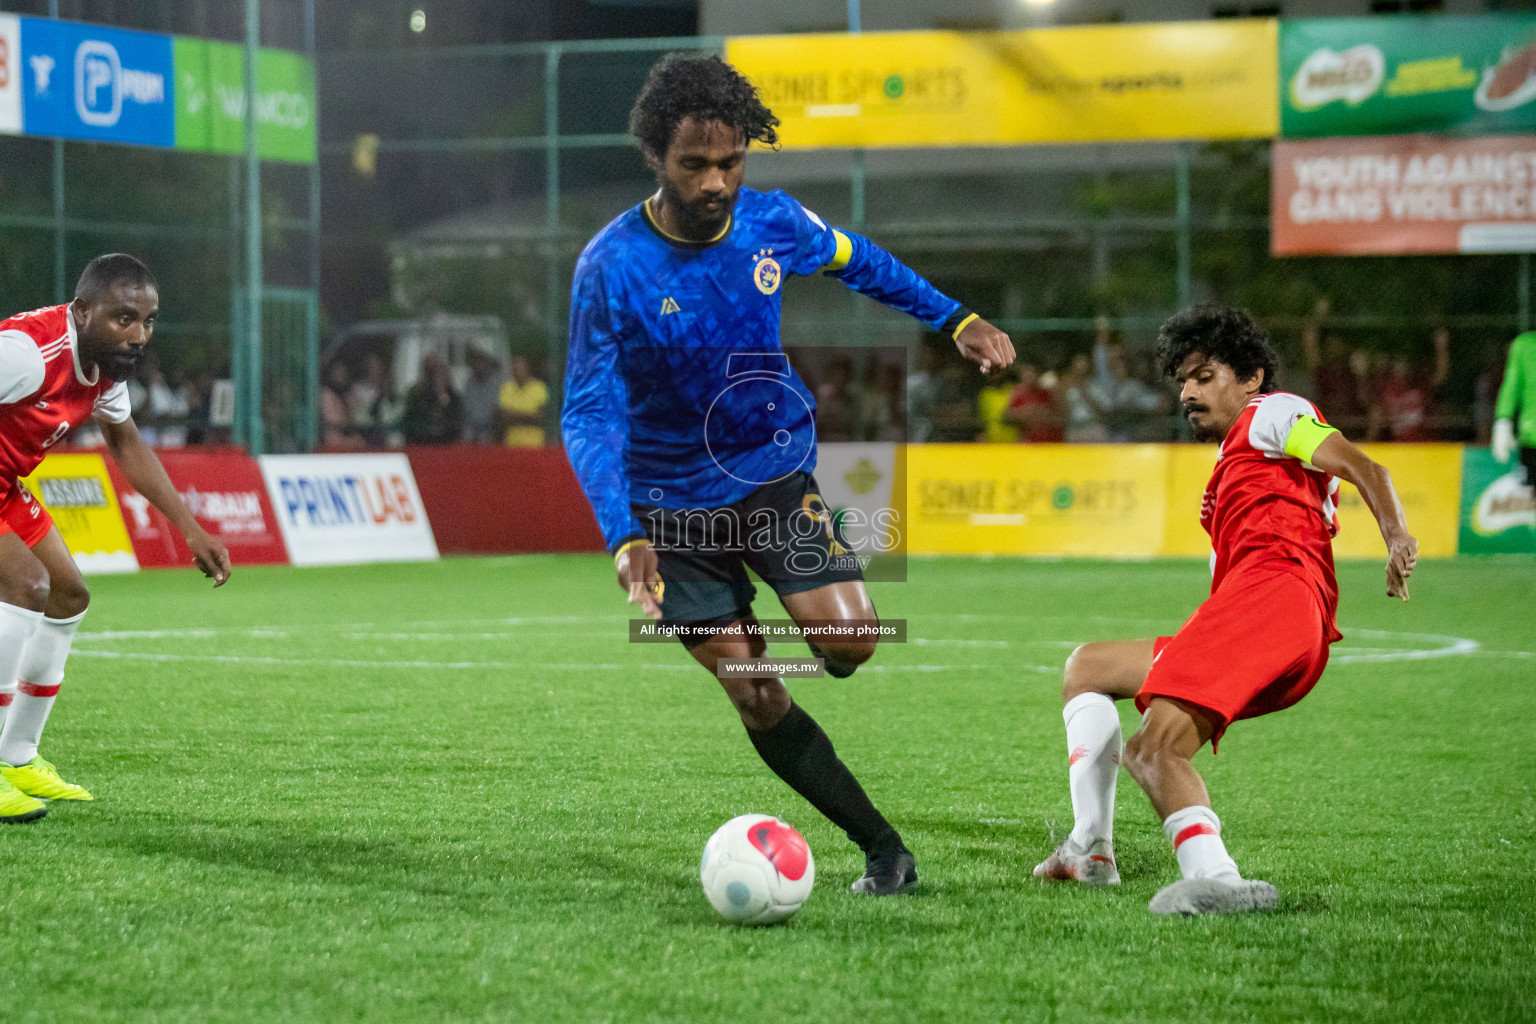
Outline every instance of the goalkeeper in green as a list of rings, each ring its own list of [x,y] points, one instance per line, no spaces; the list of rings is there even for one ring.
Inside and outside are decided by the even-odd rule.
[[[1526,332],[1517,336],[1511,345],[1503,383],[1498,394],[1492,438],[1492,453],[1498,462],[1507,463],[1517,447],[1525,470],[1527,484],[1536,489],[1536,332]]]

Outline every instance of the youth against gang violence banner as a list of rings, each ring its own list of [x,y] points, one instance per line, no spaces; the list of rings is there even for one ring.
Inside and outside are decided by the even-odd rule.
[[[233,565],[286,564],[289,559],[262,475],[256,461],[242,452],[208,453],[162,449],[157,454],[180,497],[204,529],[228,548]],[[107,463],[139,565],[146,567],[185,567],[192,564],[191,552],[179,530],[130,484],[115,464]]]
[[[727,59],[749,76],[780,120],[784,148],[994,145],[1134,139],[1269,137],[1278,131],[1277,23],[1272,20],[1224,20],[1062,28],[988,33],[923,32],[734,37],[726,41]]]
[[[1459,139],[1428,135],[1276,141],[1272,154],[1272,252],[1277,255],[1455,254],[1536,251],[1536,135]]]
[[[1466,133],[1512,133],[1536,128],[1536,15],[1493,15],[1461,17],[1433,16],[1305,19],[1280,22],[1281,132],[1287,138],[1448,131]]]
[[[410,465],[405,454],[260,456],[258,462],[291,561],[296,567],[383,562],[437,560],[438,551]]]
[[[133,572],[139,567],[103,457],[98,454],[55,453],[47,456],[34,473],[20,481],[52,517],[81,571],[86,574]]]

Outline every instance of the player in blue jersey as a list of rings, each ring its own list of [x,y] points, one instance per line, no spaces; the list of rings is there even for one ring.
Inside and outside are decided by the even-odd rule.
[[[654,195],[617,218],[587,244],[574,275],[563,431],[567,452],[615,558],[619,584],[650,617],[684,630],[682,640],[697,661],[720,679],[765,764],[862,847],[867,866],[852,890],[881,896],[910,890],[917,882],[914,857],[835,752],[826,734],[794,700],[778,676],[748,665],[746,674],[732,675],[724,659],[762,659],[766,648],[753,614],[749,568],[768,584],[797,623],[877,623],[857,558],[822,502],[815,479],[815,399],[789,364],[779,340],[781,286],[785,278],[822,272],[953,337],[960,351],[985,371],[1013,362],[1010,339],[864,238],[833,229],[783,192],[759,193],[741,185],[748,146],[777,144],[776,120],[748,81],[721,59],[671,56],[657,62],[633,107],[630,126],[660,186]],[[812,644],[831,675],[846,676],[873,654],[874,639],[851,636]]]

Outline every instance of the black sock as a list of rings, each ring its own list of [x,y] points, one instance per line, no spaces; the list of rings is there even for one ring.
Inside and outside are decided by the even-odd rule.
[[[792,703],[784,717],[773,727],[760,731],[748,729],[748,735],[761,758],[779,777],[836,825],[844,830],[850,839],[867,853],[874,847],[902,846],[899,835],[874,806],[852,774],[837,756],[827,735],[799,705]]]

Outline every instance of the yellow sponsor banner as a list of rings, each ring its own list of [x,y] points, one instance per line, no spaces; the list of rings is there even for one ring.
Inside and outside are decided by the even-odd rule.
[[[909,553],[998,554],[1152,557],[1161,552],[1165,522],[1169,448],[1157,445],[955,445],[910,445],[907,455]]]
[[[911,554],[988,554],[1129,557],[1208,557],[1212,545],[1199,520],[1203,494],[1215,463],[1216,445],[957,445],[909,445],[907,464]],[[1378,444],[1362,446],[1369,456],[1389,468],[1423,557],[1449,557],[1457,552],[1463,447],[1453,444]],[[1351,484],[1340,484],[1336,559],[1385,559],[1385,547],[1371,513]]]
[[[1279,133],[1278,21],[1253,19],[1078,27],[985,33],[927,32],[734,37],[727,40],[727,58],[757,85],[766,103],[782,121],[781,136],[785,148],[955,146],[1187,138],[1262,138]]]
[[[50,514],[81,570],[86,573],[131,572],[139,569],[114,490],[102,456],[91,454],[62,454],[50,454],[34,473],[22,481]]]
[[[1367,455],[1387,468],[1401,500],[1410,530],[1417,539],[1421,557],[1447,557],[1457,554],[1460,518],[1460,501],[1463,446],[1456,444],[1419,444],[1395,443],[1361,445]],[[1339,534],[1334,541],[1334,552],[1337,559],[1386,558],[1386,548],[1375,520],[1355,487],[1341,482],[1338,503]]]

